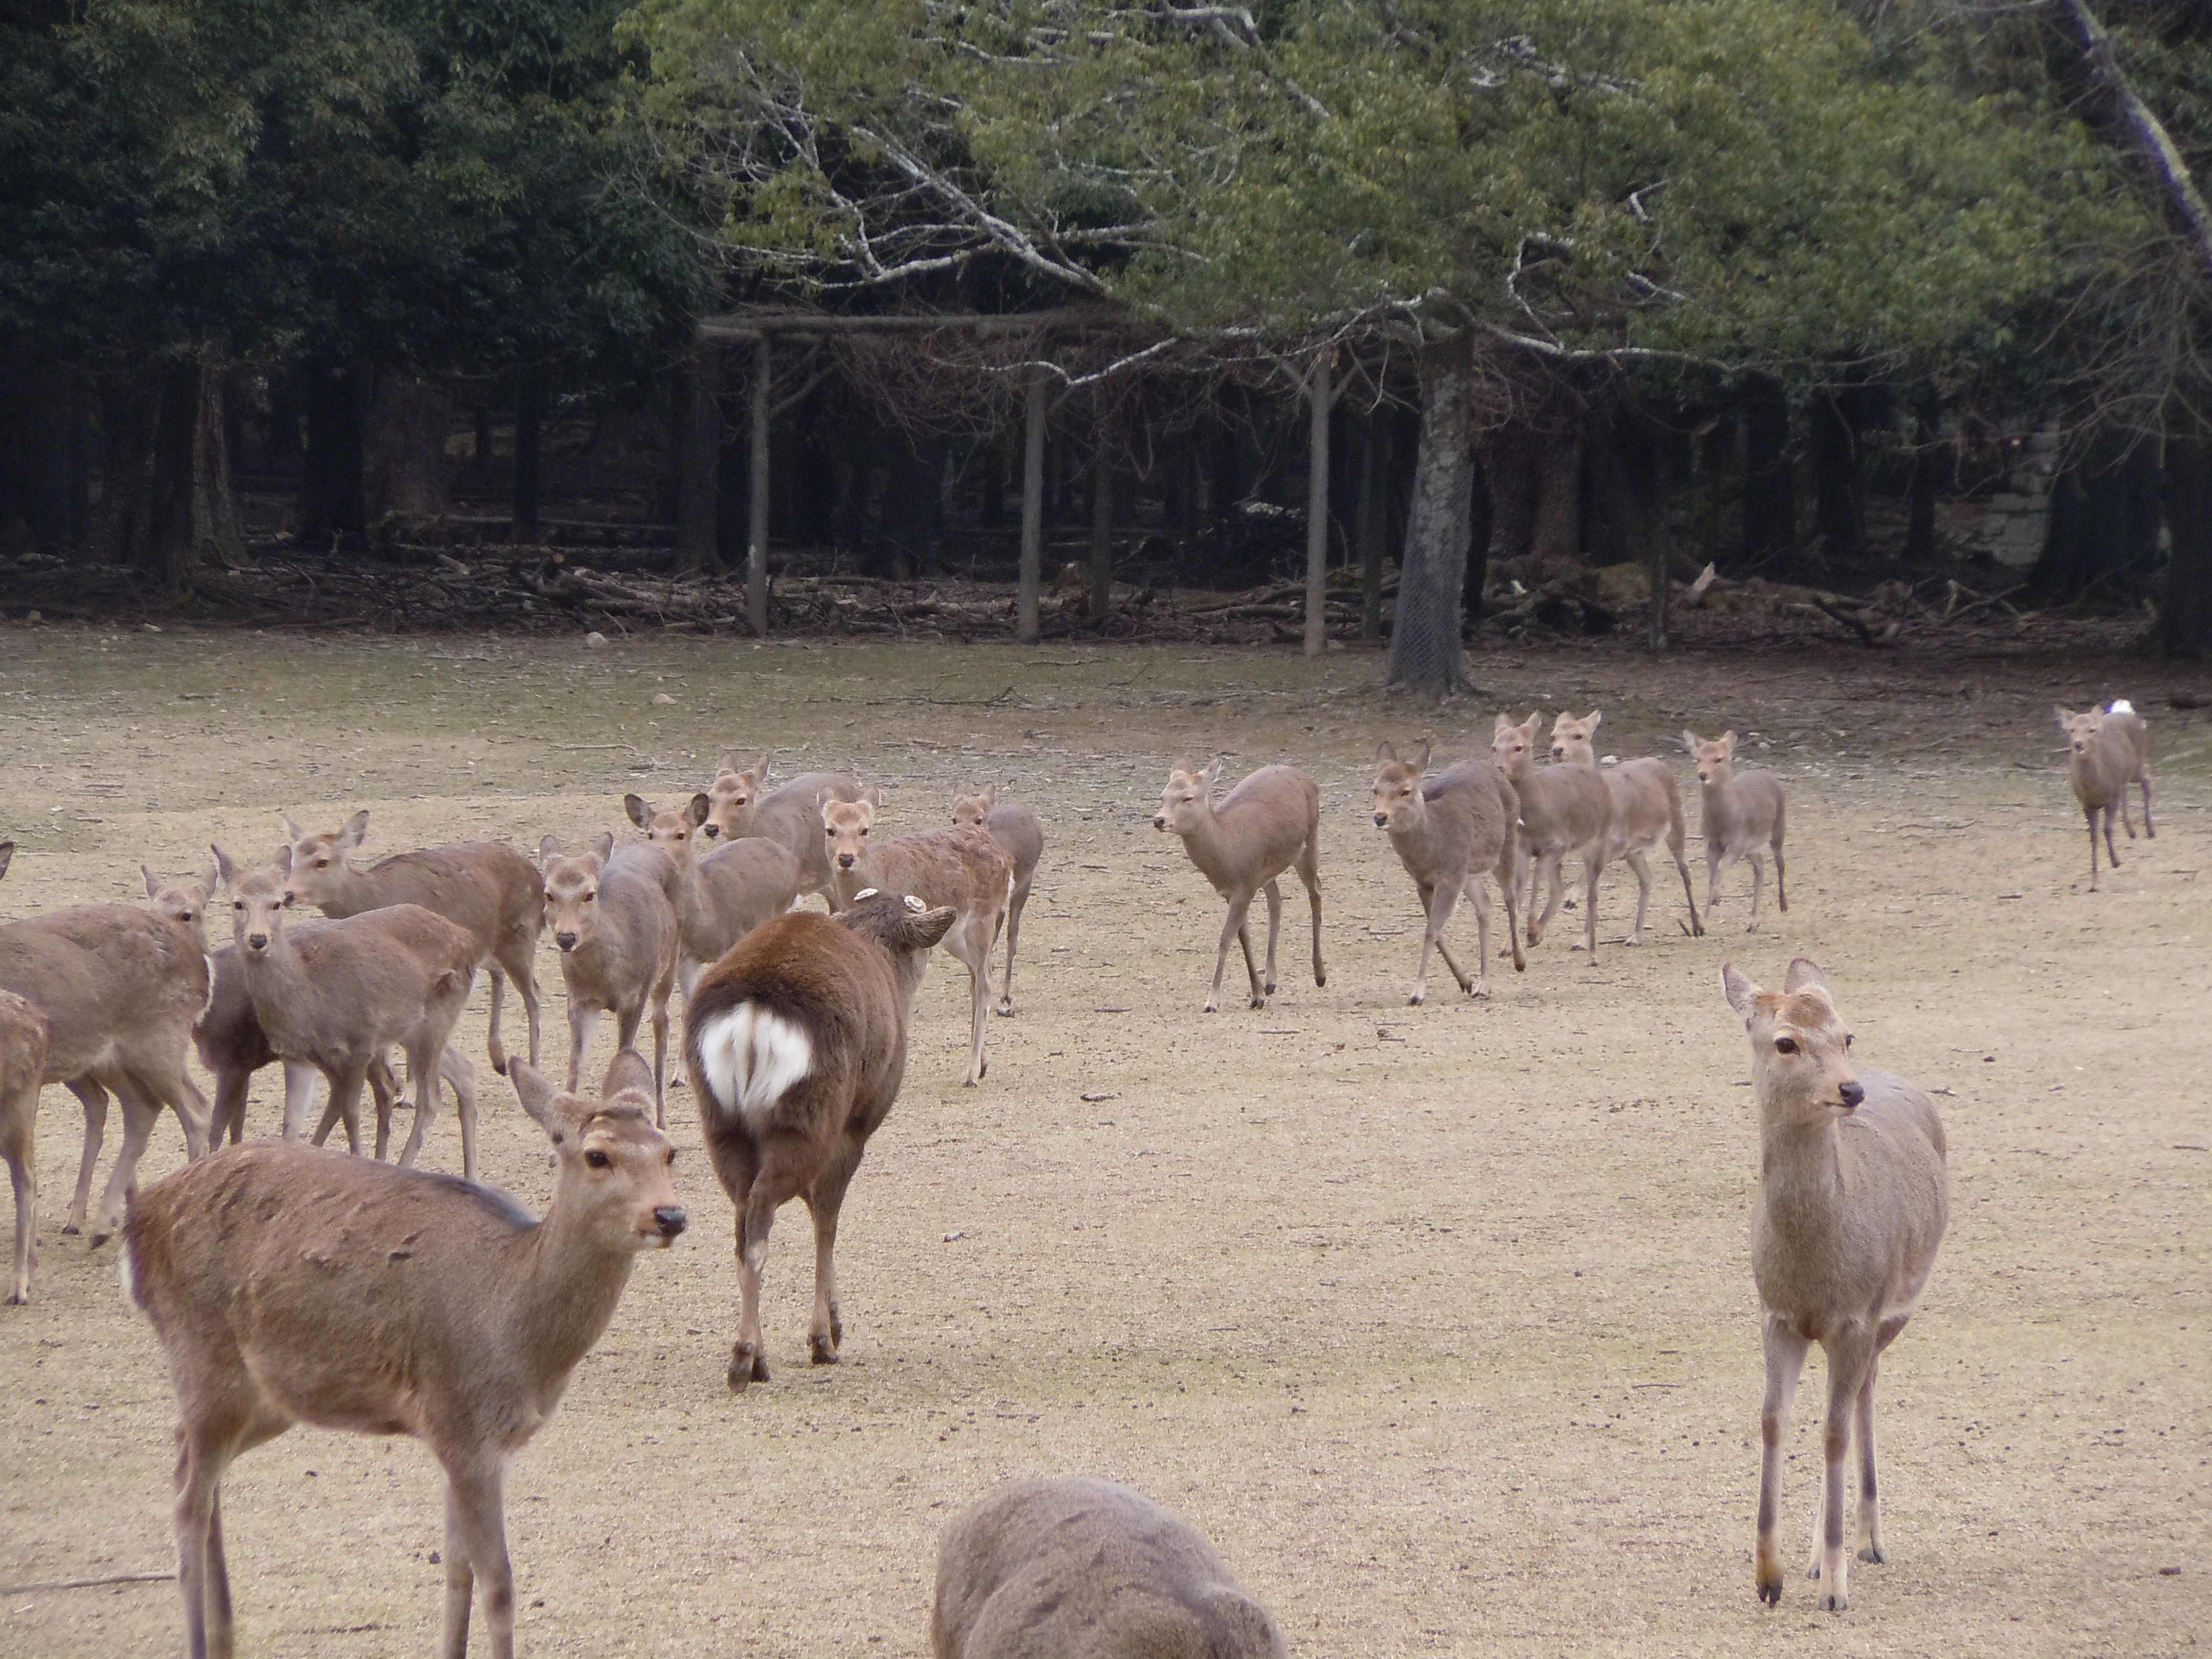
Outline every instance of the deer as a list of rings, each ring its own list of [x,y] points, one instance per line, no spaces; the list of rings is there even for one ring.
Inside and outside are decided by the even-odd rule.
[[[861,793],[857,781],[848,774],[805,772],[763,793],[771,759],[765,754],[750,768],[742,768],[735,753],[724,753],[708,787],[709,811],[699,828],[708,839],[727,842],[750,836],[779,841],[800,858],[803,891],[820,894],[834,912],[842,903],[834,885],[821,831],[820,808],[829,801],[856,801]]]
[[[2106,708],[2077,713],[2054,704],[2057,722],[2069,742],[2070,779],[2074,793],[2087,820],[2091,870],[2090,891],[2098,891],[2098,832],[2101,812],[2105,843],[2112,868],[2120,866],[2111,830],[2112,810],[2117,804],[2130,840],[2136,839],[2129,805],[2128,785],[2139,784],[2142,793],[2145,836],[2154,839],[2146,727],[2129,702],[2119,699]]]
[[[609,1011],[617,1016],[618,1049],[633,1048],[640,1024],[649,1013],[653,1034],[653,1092],[656,1127],[665,1122],[665,1086],[670,1000],[679,952],[677,872],[671,860],[657,848],[634,843],[617,848],[611,833],[604,833],[583,853],[564,856],[556,836],[544,836],[539,850],[544,887],[544,921],[560,952],[571,1036],[567,1087],[574,1090],[598,1018]]]
[[[1672,769],[1662,758],[1645,757],[1627,761],[1601,772],[1611,794],[1611,832],[1606,861],[1626,860],[1638,878],[1639,894],[1630,945],[1641,945],[1652,883],[1647,854],[1665,842],[1683,883],[1692,936],[1702,936],[1705,930],[1696,904],[1685,856],[1686,823],[1680,793]],[[1580,720],[1564,710],[1554,719],[1551,750],[1553,764],[1598,765],[1593,737],[1602,719],[1602,710],[1595,710]]]
[[[933,1659],[1026,1659],[1045,1654],[1095,1659],[1286,1659],[1283,1637],[1267,1608],[1244,1591],[1211,1544],[1188,1522],[1130,1487],[1092,1479],[1009,1480],[949,1522],[941,1536],[932,1621]]]
[[[1210,793],[1220,773],[1220,759],[1199,770],[1186,756],[1174,761],[1153,823],[1155,830],[1177,834],[1192,861],[1229,905],[1211,987],[1202,1012],[1217,1012],[1231,941],[1241,945],[1249,981],[1250,1007],[1262,1009],[1277,990],[1276,953],[1282,901],[1277,878],[1293,866],[1307,892],[1311,915],[1314,979],[1317,988],[1327,985],[1322,948],[1322,900],[1318,865],[1319,791],[1315,781],[1302,770],[1285,765],[1262,766],[1237,784],[1216,808]],[[1246,918],[1252,899],[1264,890],[1268,916],[1265,980],[1256,969]]]
[[[1815,1518],[1809,1577],[1822,1582],[1821,1607],[1840,1612],[1848,1605],[1844,1542],[1845,1462],[1855,1432],[1860,1450],[1859,1560],[1883,1563],[1872,1413],[1880,1358],[1917,1309],[1948,1217],[1945,1132],[1928,1093],[1906,1080],[1851,1061],[1851,1035],[1821,969],[1802,957],[1789,964],[1779,994],[1763,991],[1730,965],[1723,967],[1723,994],[1748,1034],[1762,1157],[1753,1227],[1753,1269],[1762,1307],[1765,1382],[1761,1412],[1762,1462],[1756,1537],[1756,1590],[1768,1606],[1779,1602],[1784,1575],[1775,1537],[1784,1437],[1808,1346],[1817,1340],[1826,1356],[1830,1397],[1824,1432],[1825,1498]]]
[[[1012,864],[1013,884],[1008,901],[1006,928],[1006,959],[996,1012],[1002,1016],[1012,1015],[1012,979],[1021,921],[1043,847],[1043,833],[1036,812],[1024,803],[999,804],[995,783],[957,793],[952,800],[951,822],[954,828],[981,829],[997,842]]]
[[[1753,894],[1747,932],[1757,931],[1766,851],[1771,850],[1774,860],[1778,907],[1788,912],[1783,848],[1786,823],[1786,795],[1780,779],[1768,771],[1754,770],[1738,775],[1733,769],[1735,735],[1731,729],[1709,743],[1686,728],[1681,738],[1695,761],[1701,791],[1701,830],[1708,868],[1707,919],[1717,902],[1717,882],[1739,859],[1748,858],[1753,871]]]
[[[421,1439],[441,1464],[446,1483],[444,1654],[465,1653],[473,1602],[479,1596],[496,1659],[512,1656],[516,1597],[506,1537],[504,1486],[510,1462],[553,1415],[575,1367],[605,1331],[640,1253],[667,1248],[688,1224],[669,1174],[675,1150],[651,1122],[650,1074],[640,1055],[618,1054],[598,1101],[562,1093],[518,1057],[509,1073],[523,1108],[548,1133],[559,1171],[543,1218],[490,1187],[280,1141],[226,1148],[136,1195],[125,1232],[125,1291],[150,1320],[165,1354],[179,1409],[174,1528],[190,1654],[229,1656],[234,1631],[219,1493],[231,1462],[296,1424]]]
[[[971,981],[971,1045],[964,1086],[977,1086],[988,1070],[985,1045],[991,994],[990,959],[1016,881],[1012,859],[988,833],[970,828],[923,830],[872,846],[868,839],[880,804],[880,792],[871,787],[853,801],[825,800],[820,817],[838,907],[850,903],[857,890],[868,887],[916,896],[929,908],[951,908],[958,919],[944,937],[945,947],[967,967]]]
[[[634,793],[623,798],[626,815],[670,860],[677,875],[675,908],[680,941],[677,978],[688,1001],[700,972],[754,927],[792,907],[802,889],[800,860],[780,842],[751,835],[728,841],[700,859],[695,837],[712,808],[708,795],[699,792],[682,808],[659,810]]]
[[[0,1153],[9,1166],[15,1209],[15,1249],[9,1305],[27,1304],[36,1259],[36,1119],[52,1039],[51,1023],[38,1006],[12,992],[0,991]],[[3,878],[14,852],[14,842],[0,841],[0,878]]]
[[[808,1334],[812,1364],[837,1364],[844,1334],[835,1278],[834,1249],[841,1205],[868,1141],[891,1109],[902,1082],[912,1006],[932,950],[957,922],[959,911],[910,895],[864,889],[847,894],[836,915],[791,910],[753,931],[704,974],[685,1010],[685,1062],[697,1085],[707,1155],[735,1207],[739,1290],[738,1328],[726,1377],[732,1393],[769,1379],[759,1301],[767,1243],[777,1209],[793,1197],[804,1198],[813,1218],[816,1244],[815,1297]]]
[[[1491,908],[1485,875],[1494,874],[1504,896],[1510,951],[1516,971],[1525,971],[1516,915],[1515,842],[1518,804],[1513,787],[1492,765],[1462,761],[1433,777],[1425,775],[1432,749],[1425,739],[1412,760],[1401,760],[1389,741],[1379,744],[1372,783],[1373,822],[1384,831],[1415,886],[1425,923],[1417,978],[1407,1004],[1417,1006],[1426,1001],[1430,951],[1438,952],[1464,994],[1483,999],[1490,994],[1488,974]],[[1478,927],[1478,972],[1472,981],[1451,954],[1443,935],[1463,891],[1474,901]]]
[[[1588,964],[1596,964],[1596,897],[1613,833],[1613,793],[1595,769],[1559,765],[1540,769],[1534,764],[1540,710],[1518,725],[1502,714],[1495,718],[1492,744],[1493,765],[1512,785],[1519,800],[1518,843],[1529,865],[1525,933],[1531,947],[1539,945],[1563,898],[1563,864],[1568,856],[1579,858],[1584,869],[1584,946]],[[1536,909],[1536,893],[1548,881],[1548,896],[1540,917]]]
[[[414,1125],[398,1161],[411,1168],[435,1119],[442,1057],[472,985],[480,949],[470,931],[417,904],[396,904],[335,920],[300,935],[289,931],[292,848],[287,845],[268,869],[244,871],[219,847],[212,848],[223,890],[230,895],[235,951],[258,1023],[270,1050],[288,1062],[284,1138],[295,1140],[304,1133],[313,1067],[329,1085],[329,1107],[344,1124],[349,1151],[360,1152],[360,1102],[370,1073],[396,1044],[404,1050],[415,1096]],[[456,1091],[465,1171],[474,1170],[476,1126],[473,1092]],[[379,1130],[380,1159],[386,1139]]]
[[[527,1021],[529,1059],[538,1064],[541,1018],[535,963],[544,895],[538,870],[521,854],[501,841],[460,843],[392,854],[362,872],[348,862],[366,838],[369,815],[366,810],[356,812],[338,830],[309,834],[287,817],[281,819],[291,849],[292,890],[298,900],[339,920],[398,903],[416,903],[467,929],[478,940],[478,963],[489,979],[489,1057],[496,1073],[507,1071],[501,1024],[506,983],[513,978]]]

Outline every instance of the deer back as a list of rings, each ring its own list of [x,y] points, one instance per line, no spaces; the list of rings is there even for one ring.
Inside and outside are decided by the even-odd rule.
[[[837,872],[841,887],[852,893],[872,886],[886,892],[915,896],[930,908],[950,908],[963,917],[1003,909],[1013,879],[1013,866],[1006,853],[987,831],[969,828],[928,830],[898,837],[870,848],[853,872]]]
[[[327,917],[342,918],[398,904],[416,904],[465,927],[477,941],[479,957],[491,954],[502,939],[517,932],[534,934],[543,903],[543,878],[530,860],[502,842],[481,842],[452,844],[392,854],[363,871],[349,871],[343,862],[349,842],[343,833],[307,836],[295,841],[289,885],[301,902],[319,907]]]
[[[699,960],[711,961],[745,933],[790,908],[802,889],[802,868],[799,858],[781,842],[761,836],[747,836],[728,842],[697,861],[696,888],[702,923],[696,943],[713,948],[693,951]],[[687,949],[695,941],[687,935]]]
[[[209,965],[191,931],[132,905],[102,904],[75,908],[0,926],[0,988],[22,996],[44,1012],[52,1030],[46,1075],[56,1083],[76,1077],[121,1048],[143,1042],[161,1047],[180,1046],[209,998]]]
[[[303,979],[306,994],[300,994],[276,951],[262,962],[247,954],[243,965],[257,1018],[272,1049],[286,1058],[302,1059],[403,1043],[422,1029],[447,1025],[469,992],[478,957],[477,940],[465,927],[420,906],[404,904],[373,910],[299,931],[283,928],[283,944]]]

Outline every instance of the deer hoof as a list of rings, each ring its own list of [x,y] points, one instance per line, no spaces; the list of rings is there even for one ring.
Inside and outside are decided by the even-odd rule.
[[[1011,1017],[1014,1011],[1011,1000],[1004,1000],[998,1005],[994,1011],[1000,1017]]]
[[[112,1235],[112,1228],[98,1228],[89,1235],[88,1243],[91,1248],[96,1249],[102,1246]]]
[[[1409,1006],[1419,1006],[1423,1005],[1425,1000],[1425,987],[1417,987],[1408,996],[1407,1002]]]
[[[1876,1546],[1869,1545],[1857,1551],[1857,1559],[1862,1562],[1872,1565],[1887,1565],[1888,1559],[1886,1553]]]
[[[6,1299],[6,1305],[14,1306],[27,1305],[29,1299],[27,1293],[19,1292],[12,1292]]]
[[[82,1232],[81,1224],[75,1221],[65,1221],[59,1231],[65,1236],[76,1236]]]
[[[835,1365],[840,1362],[834,1337],[820,1334],[816,1334],[810,1336],[810,1362],[816,1365]]]
[[[1817,1600],[1817,1604],[1821,1611],[1840,1612],[1848,1609],[1847,1595],[1838,1590],[1823,1593]]]
[[[1266,994],[1252,996],[1249,1006],[1254,1010],[1263,1010],[1267,1005],[1267,998]]]
[[[1470,999],[1487,1000],[1491,994],[1491,989],[1486,978],[1475,981],[1472,986],[1465,988]]]
[[[1762,1603],[1771,1607],[1778,1605],[1784,1589],[1780,1578],[1759,1582],[1757,1588],[1758,1595]]]
[[[750,1344],[740,1342],[733,1345],[726,1379],[731,1393],[743,1394],[750,1382],[768,1382],[769,1374],[763,1355]]]

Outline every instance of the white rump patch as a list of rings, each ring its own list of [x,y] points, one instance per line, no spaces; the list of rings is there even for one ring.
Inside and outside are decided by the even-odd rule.
[[[924,901],[914,895],[908,895],[903,897],[903,903],[909,911],[918,915],[926,913],[927,907]]]
[[[2125,698],[2115,701],[2109,705],[2107,712],[2115,714],[2131,714],[2135,713],[2130,703]]]
[[[783,1095],[811,1073],[813,1056],[811,1036],[800,1025],[756,1002],[747,1001],[709,1019],[697,1045],[708,1084],[720,1111],[738,1114],[750,1130],[758,1133],[767,1115]]]
[[[873,887],[870,887],[860,890],[854,895],[854,901],[855,902],[874,896],[878,893],[879,890]]]

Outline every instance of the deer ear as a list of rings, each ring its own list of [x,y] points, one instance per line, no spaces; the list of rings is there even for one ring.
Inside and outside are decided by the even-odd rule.
[[[142,863],[141,871],[144,883],[146,894],[149,898],[155,896],[160,890],[160,883],[148,866]]]
[[[236,873],[235,867],[228,856],[218,847],[210,845],[210,849],[220,887],[227,890],[234,887]],[[0,858],[0,869],[4,869],[4,860]],[[12,853],[12,843],[6,843],[7,849]]]
[[[602,1099],[610,1100],[623,1091],[640,1091],[649,1100],[653,1093],[653,1079],[650,1065],[635,1048],[624,1048],[616,1054],[605,1075],[601,1090]]]
[[[1502,734],[1508,730],[1512,729],[1513,724],[1509,715],[1500,713],[1494,717],[1493,728],[1494,736]]]
[[[560,855],[560,841],[556,836],[547,834],[541,838],[538,851],[538,856],[541,867]]]
[[[882,801],[882,793],[879,787],[871,786],[860,793],[859,803],[869,808],[872,813],[881,807]]]
[[[1753,1001],[1759,994],[1759,988],[1735,969],[1733,964],[1724,964],[1722,972],[1723,986],[1725,996],[1731,1008],[1747,1021],[1750,1018]]]
[[[1826,996],[1832,1005],[1834,999],[1833,993],[1822,970],[1810,959],[1800,957],[1792,960],[1785,972],[1782,988],[1785,993],[1793,994],[1809,989],[1816,989]]]
[[[612,831],[604,831],[593,842],[592,850],[603,869],[611,858],[614,842]]]
[[[520,1059],[510,1060],[509,1076],[524,1111],[544,1128],[556,1146],[563,1142],[565,1127],[554,1107],[560,1096],[550,1081]]]
[[[222,878],[218,869],[212,859],[201,872],[200,880],[204,894],[211,895],[216,891],[222,884]],[[0,857],[0,869],[4,869],[4,857]]]
[[[278,848],[272,860],[272,867],[279,872],[289,876],[294,866],[293,849],[289,844]]]
[[[1375,757],[1376,762],[1378,765],[1387,762],[1395,762],[1398,758],[1393,744],[1388,739],[1379,742]]]
[[[341,845],[348,853],[356,848],[364,842],[369,821],[369,811],[364,808],[353,815],[347,822],[341,834]]]
[[[696,828],[703,823],[712,811],[711,799],[707,793],[701,792],[694,794],[688,805],[685,816],[692,827]]]
[[[627,817],[636,826],[643,830],[649,825],[652,814],[650,805],[640,796],[633,793],[623,795],[623,801]]]
[[[286,815],[280,813],[280,823],[288,841],[295,842],[304,838],[307,832]]]
[[[1681,733],[1681,741],[1686,751],[1694,756],[1697,750],[1699,741],[1693,732],[1685,728]]]
[[[0,842],[0,878],[4,876],[11,862],[16,844],[10,841]]]
[[[724,750],[716,763],[716,770],[718,775],[725,773],[735,775],[742,769],[735,752]]]
[[[1222,759],[1218,756],[1199,775],[1206,787],[1210,789],[1218,779],[1222,766]]]
[[[1424,739],[1418,753],[1411,763],[1417,771],[1425,771],[1428,766],[1432,747],[1431,740]]]
[[[765,782],[769,772],[771,758],[770,753],[763,752],[753,769],[753,776],[756,787]]]
[[[2074,716],[2072,712],[2062,705],[2054,705],[2054,712],[2057,724],[2062,730],[2067,730]]]
[[[1586,723],[1589,732],[1593,734],[1601,721],[1603,711],[1594,708],[1587,717]]]
[[[994,781],[985,785],[980,797],[987,812],[996,805],[997,799],[996,785]]]

